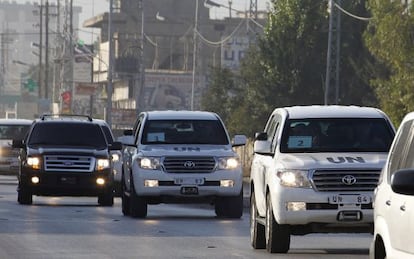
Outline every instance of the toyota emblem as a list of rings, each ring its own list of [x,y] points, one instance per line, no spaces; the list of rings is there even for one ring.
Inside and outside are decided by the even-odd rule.
[[[353,176],[351,175],[347,175],[342,178],[342,183],[346,185],[352,185],[356,183],[357,181],[357,179]]]
[[[185,161],[184,163],[184,167],[187,168],[194,168],[196,166],[194,162],[192,161]]]

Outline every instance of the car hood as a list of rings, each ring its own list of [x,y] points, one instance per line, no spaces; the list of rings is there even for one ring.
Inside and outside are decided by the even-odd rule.
[[[54,154],[63,155],[67,154],[74,155],[85,155],[98,156],[107,157],[108,155],[108,150],[104,149],[105,150],[99,150],[84,148],[75,148],[77,149],[71,148],[48,148],[40,147],[38,148],[28,148],[28,155],[56,155]]]
[[[230,156],[234,155],[234,152],[230,146],[222,145],[153,145],[147,146],[141,148],[139,152],[146,156]]]
[[[356,168],[360,168],[381,169],[384,165],[387,158],[387,153],[377,153],[373,154],[369,153],[303,153],[299,154],[295,153],[296,154],[281,154],[278,160],[282,167],[286,168],[297,169],[310,169],[349,168],[349,169]]]

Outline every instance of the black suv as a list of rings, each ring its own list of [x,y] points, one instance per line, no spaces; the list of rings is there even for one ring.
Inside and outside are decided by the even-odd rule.
[[[19,181],[18,188],[18,203],[23,204],[33,204],[32,195],[47,196],[98,196],[98,205],[107,206],[112,206],[114,197],[113,175],[111,171],[111,150],[119,150],[123,147],[119,141],[108,144],[103,131],[99,123],[88,116],[72,115],[44,115],[39,119],[34,121],[25,140],[13,140],[13,148],[20,148],[20,168],[18,176]]]

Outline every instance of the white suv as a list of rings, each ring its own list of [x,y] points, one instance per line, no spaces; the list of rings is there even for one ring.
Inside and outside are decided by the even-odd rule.
[[[194,111],[152,111],[141,113],[136,122],[129,141],[124,138],[126,146],[123,156],[124,160],[122,182],[123,191],[122,196],[122,213],[134,217],[146,217],[148,204],[169,203],[214,203],[217,216],[235,218],[240,218],[243,212],[242,167],[237,154],[233,151],[232,147],[244,145],[247,137],[237,134],[231,144],[228,134],[223,123],[217,114],[208,112]]]
[[[291,235],[301,235],[322,232],[372,232],[373,225],[372,206],[372,196],[394,135],[394,128],[387,116],[378,109],[366,107],[348,106],[297,106],[276,109],[271,115],[263,132],[257,133],[254,145],[254,156],[251,169],[251,244],[256,249],[265,248],[272,253],[286,253],[289,249]]]
[[[388,159],[381,175],[380,182],[375,192],[374,205],[374,238],[371,247],[370,254],[371,258],[380,259],[395,259],[414,258],[414,168],[414,113],[409,113],[404,118],[399,128],[390,150]]]

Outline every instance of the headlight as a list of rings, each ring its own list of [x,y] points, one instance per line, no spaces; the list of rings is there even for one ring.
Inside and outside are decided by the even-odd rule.
[[[142,157],[138,159],[138,164],[141,168],[146,169],[157,170],[161,168],[160,158],[156,157]]]
[[[113,162],[117,162],[121,159],[120,158],[119,154],[112,154],[112,160]]]
[[[309,188],[311,188],[311,186],[310,182],[308,178],[308,171],[304,170],[278,170],[277,175],[279,177],[281,185],[287,187]]]
[[[221,157],[223,158],[218,158],[218,169],[225,170],[230,170],[238,168],[240,164],[239,161],[240,160],[236,157]]]
[[[27,157],[27,165],[33,169],[40,169],[41,163],[41,162],[40,158],[36,157]]]
[[[96,169],[97,171],[101,171],[107,168],[109,168],[110,164],[109,159],[97,159],[96,165]]]

